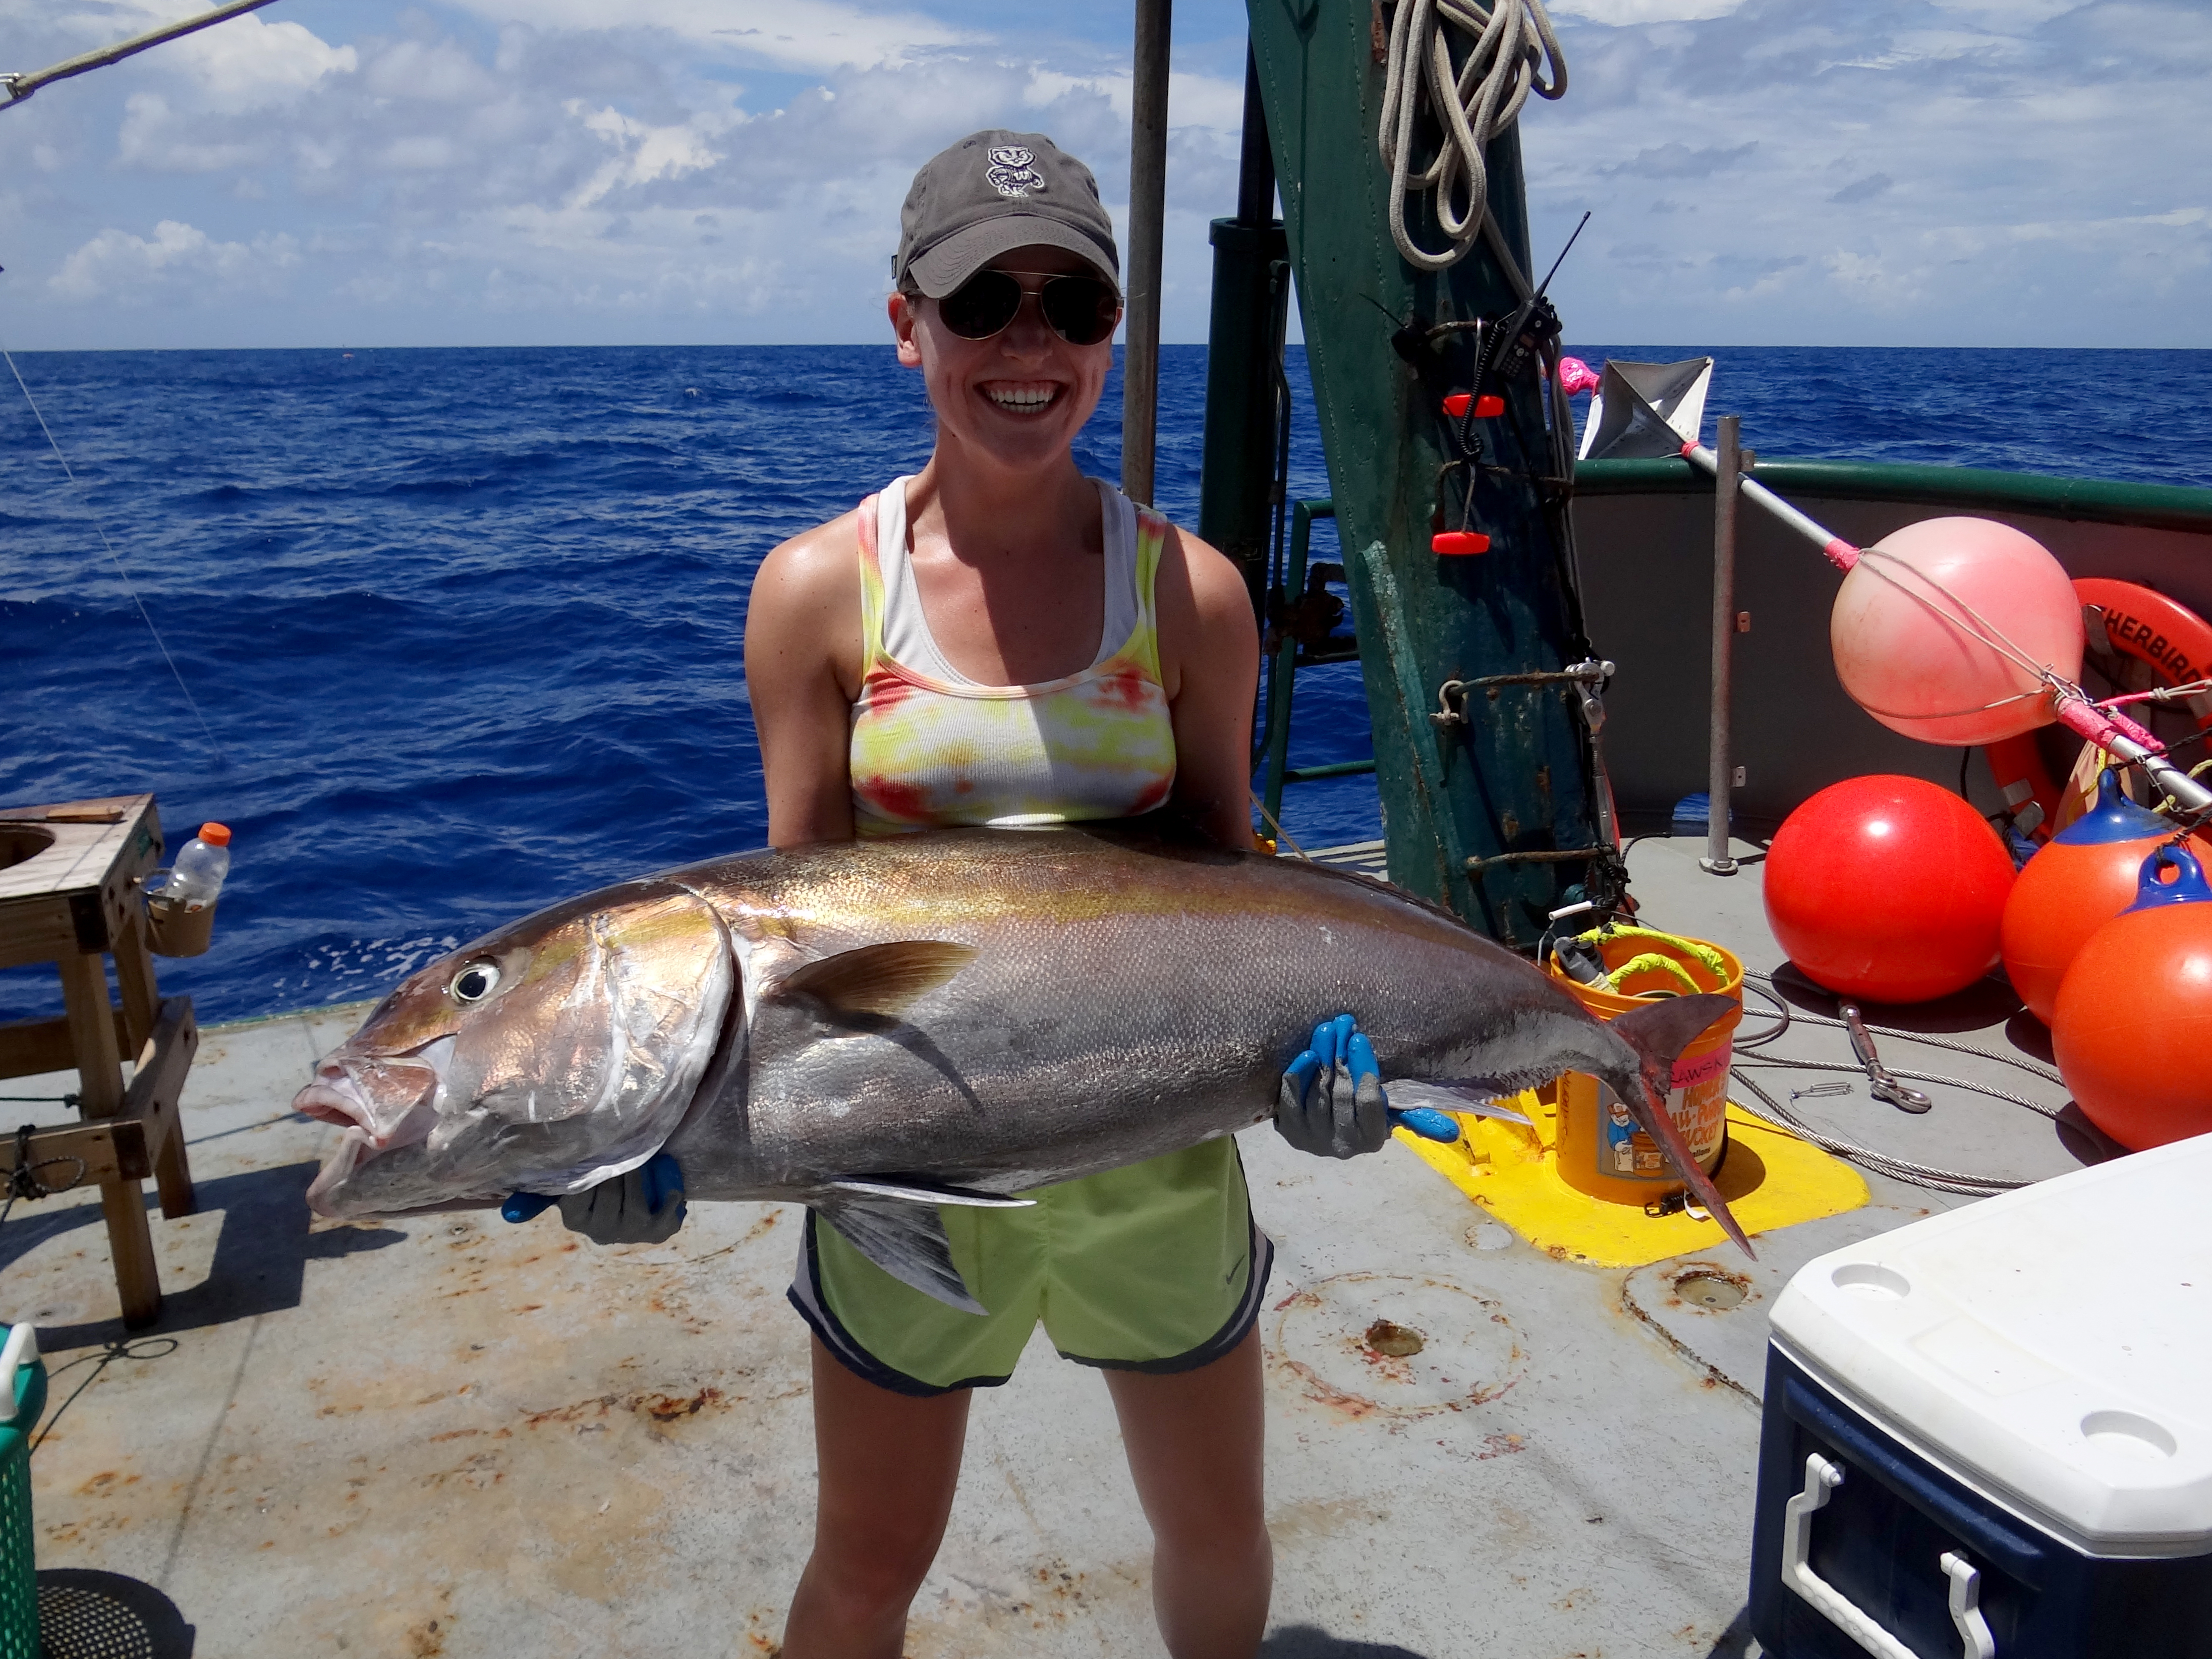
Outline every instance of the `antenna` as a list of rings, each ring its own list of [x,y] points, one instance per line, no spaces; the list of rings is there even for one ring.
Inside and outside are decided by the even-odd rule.
[[[1586,210],[1542,282],[1534,292],[1540,297],[1547,291],[1549,283],[1559,270],[1592,216],[1591,210]]]

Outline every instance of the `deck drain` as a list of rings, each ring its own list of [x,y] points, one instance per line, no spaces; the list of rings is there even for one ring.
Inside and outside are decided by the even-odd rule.
[[[1717,1273],[1698,1271],[1685,1273],[1674,1281],[1674,1291],[1681,1300],[1710,1311],[1723,1311],[1735,1308],[1744,1301],[1747,1293],[1746,1286],[1734,1279]]]
[[[1422,1352],[1426,1343],[1420,1333],[1384,1319],[1377,1319],[1364,1332],[1364,1344],[1372,1352],[1389,1358],[1408,1358]]]
[[[1497,1297],[1447,1281],[1407,1275],[1351,1272],[1296,1290],[1277,1304],[1267,1347],[1273,1366],[1297,1379],[1308,1401],[1353,1419],[1371,1415],[1401,1420],[1476,1408],[1499,1397],[1517,1383],[1528,1364],[1510,1318]]]

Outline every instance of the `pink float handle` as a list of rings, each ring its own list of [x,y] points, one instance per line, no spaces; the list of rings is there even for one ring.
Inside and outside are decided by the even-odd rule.
[[[2212,792],[2166,759],[2163,744],[2155,736],[2125,715],[2100,708],[2069,690],[2055,686],[2055,716],[2060,724],[2123,761],[2142,766],[2184,811],[2198,812],[2212,807]]]
[[[2115,738],[2129,741],[2154,755],[2163,755],[2166,746],[2155,735],[2119,711],[2098,706],[2069,695],[2057,697],[2055,713],[2058,721],[2077,734],[2111,750]]]

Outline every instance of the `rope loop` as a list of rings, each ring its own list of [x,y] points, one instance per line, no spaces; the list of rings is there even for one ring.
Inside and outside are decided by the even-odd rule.
[[[1377,147],[1392,176],[1388,221],[1399,254],[1419,270],[1447,270],[1465,257],[1488,222],[1486,145],[1513,123],[1529,94],[1556,100],[1567,88],[1567,70],[1542,0],[1498,0],[1487,9],[1475,0],[1389,0],[1392,9]],[[1436,216],[1450,245],[1439,252],[1418,246],[1405,224],[1407,198],[1435,192]],[[1418,116],[1425,101],[1443,128],[1436,156],[1417,173],[1412,168]],[[1474,39],[1455,73],[1451,47],[1454,35]]]
[[[15,1135],[15,1162],[4,1184],[5,1203],[0,1206],[0,1224],[4,1223],[16,1201],[27,1199],[34,1200],[73,1188],[82,1182],[87,1171],[83,1158],[68,1156],[34,1160],[30,1156],[32,1136],[37,1132],[38,1125],[27,1123],[20,1127]],[[75,1164],[75,1174],[58,1186],[47,1184],[36,1171],[63,1164]]]

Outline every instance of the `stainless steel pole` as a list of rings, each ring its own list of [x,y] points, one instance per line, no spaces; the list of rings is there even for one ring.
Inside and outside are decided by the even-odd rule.
[[[1125,292],[1126,326],[1123,368],[1122,488],[1133,501],[1150,506],[1154,492],[1160,297],[1172,0],[1137,0],[1135,15],[1129,230]]]
[[[1709,874],[1734,875],[1739,868],[1730,854],[1729,805],[1732,778],[1730,717],[1733,642],[1735,629],[1735,574],[1740,453],[1740,417],[1730,414],[1719,418],[1715,467],[1713,592],[1711,619],[1707,853],[1699,864]]]
[[[118,62],[155,46],[270,3],[272,0],[232,0],[201,15],[165,25],[119,43],[90,52],[38,71],[0,75],[0,109],[24,100],[42,86]]]

